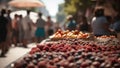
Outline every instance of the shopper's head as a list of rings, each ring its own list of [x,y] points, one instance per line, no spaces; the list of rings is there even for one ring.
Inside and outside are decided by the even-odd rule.
[[[10,14],[11,12],[11,10],[9,8],[7,11],[7,14]]]
[[[51,16],[48,16],[47,19],[50,20],[51,18]]]
[[[96,18],[97,17],[104,16],[104,8],[100,7],[101,8],[96,8],[95,13]]]
[[[73,16],[72,15],[68,15],[67,18],[67,20],[72,20],[73,18]]]
[[[42,13],[40,12],[39,11],[38,15],[41,19],[42,16]]]
[[[6,10],[4,9],[1,10],[1,15],[4,15],[6,12]]]
[[[22,19],[24,17],[21,15],[19,15],[19,18]]]
[[[27,10],[27,15],[31,14],[30,13],[30,10]]]
[[[87,18],[84,16],[82,16],[82,21],[83,23],[87,23]]]
[[[15,14],[14,17],[16,20],[18,18],[18,14]]]

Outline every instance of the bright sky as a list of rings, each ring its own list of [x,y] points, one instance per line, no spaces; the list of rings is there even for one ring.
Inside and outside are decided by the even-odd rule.
[[[42,0],[44,3],[51,16],[55,16],[58,11],[58,5],[65,2],[63,1],[65,0]]]

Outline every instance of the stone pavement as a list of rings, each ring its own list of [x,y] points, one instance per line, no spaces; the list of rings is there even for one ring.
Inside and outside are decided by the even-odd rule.
[[[26,54],[31,50],[31,48],[35,47],[37,45],[34,43],[30,43],[32,44],[28,44],[28,48],[18,47],[11,47],[7,54],[5,55],[8,57],[0,57],[0,68],[6,68],[6,66],[15,61]]]

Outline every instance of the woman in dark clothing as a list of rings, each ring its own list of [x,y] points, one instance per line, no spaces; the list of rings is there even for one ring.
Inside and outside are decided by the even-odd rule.
[[[12,37],[12,23],[11,25],[12,21],[12,20],[10,16],[11,10],[7,10],[6,13],[7,16],[6,17],[8,20],[7,28],[7,32],[6,45],[7,45],[6,49],[7,47],[6,51],[6,53],[9,49],[12,43],[12,39],[11,41]]]
[[[1,10],[0,21],[0,47],[2,51],[1,55],[0,56],[3,57],[5,56],[6,47],[5,43],[6,44],[7,30],[8,19],[5,17],[4,16],[5,12],[6,14],[5,9],[3,9]]]
[[[36,24],[37,30],[36,28],[35,35],[37,39],[37,43],[38,42],[42,41],[45,37],[45,26],[46,22],[45,22],[43,18],[42,20],[42,13],[38,13],[39,18],[37,19]]]
[[[89,31],[89,27],[90,27],[85,16],[83,16],[82,19],[81,23],[79,25],[79,30],[84,32],[88,32]]]

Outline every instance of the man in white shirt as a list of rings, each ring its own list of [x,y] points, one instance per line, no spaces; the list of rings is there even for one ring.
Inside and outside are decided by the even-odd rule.
[[[27,10],[27,17],[26,15],[23,19],[23,24],[24,36],[24,41],[23,45],[26,47],[27,42],[30,41],[31,37],[31,33],[33,21],[31,20],[29,14],[30,16],[30,12],[31,11]]]

